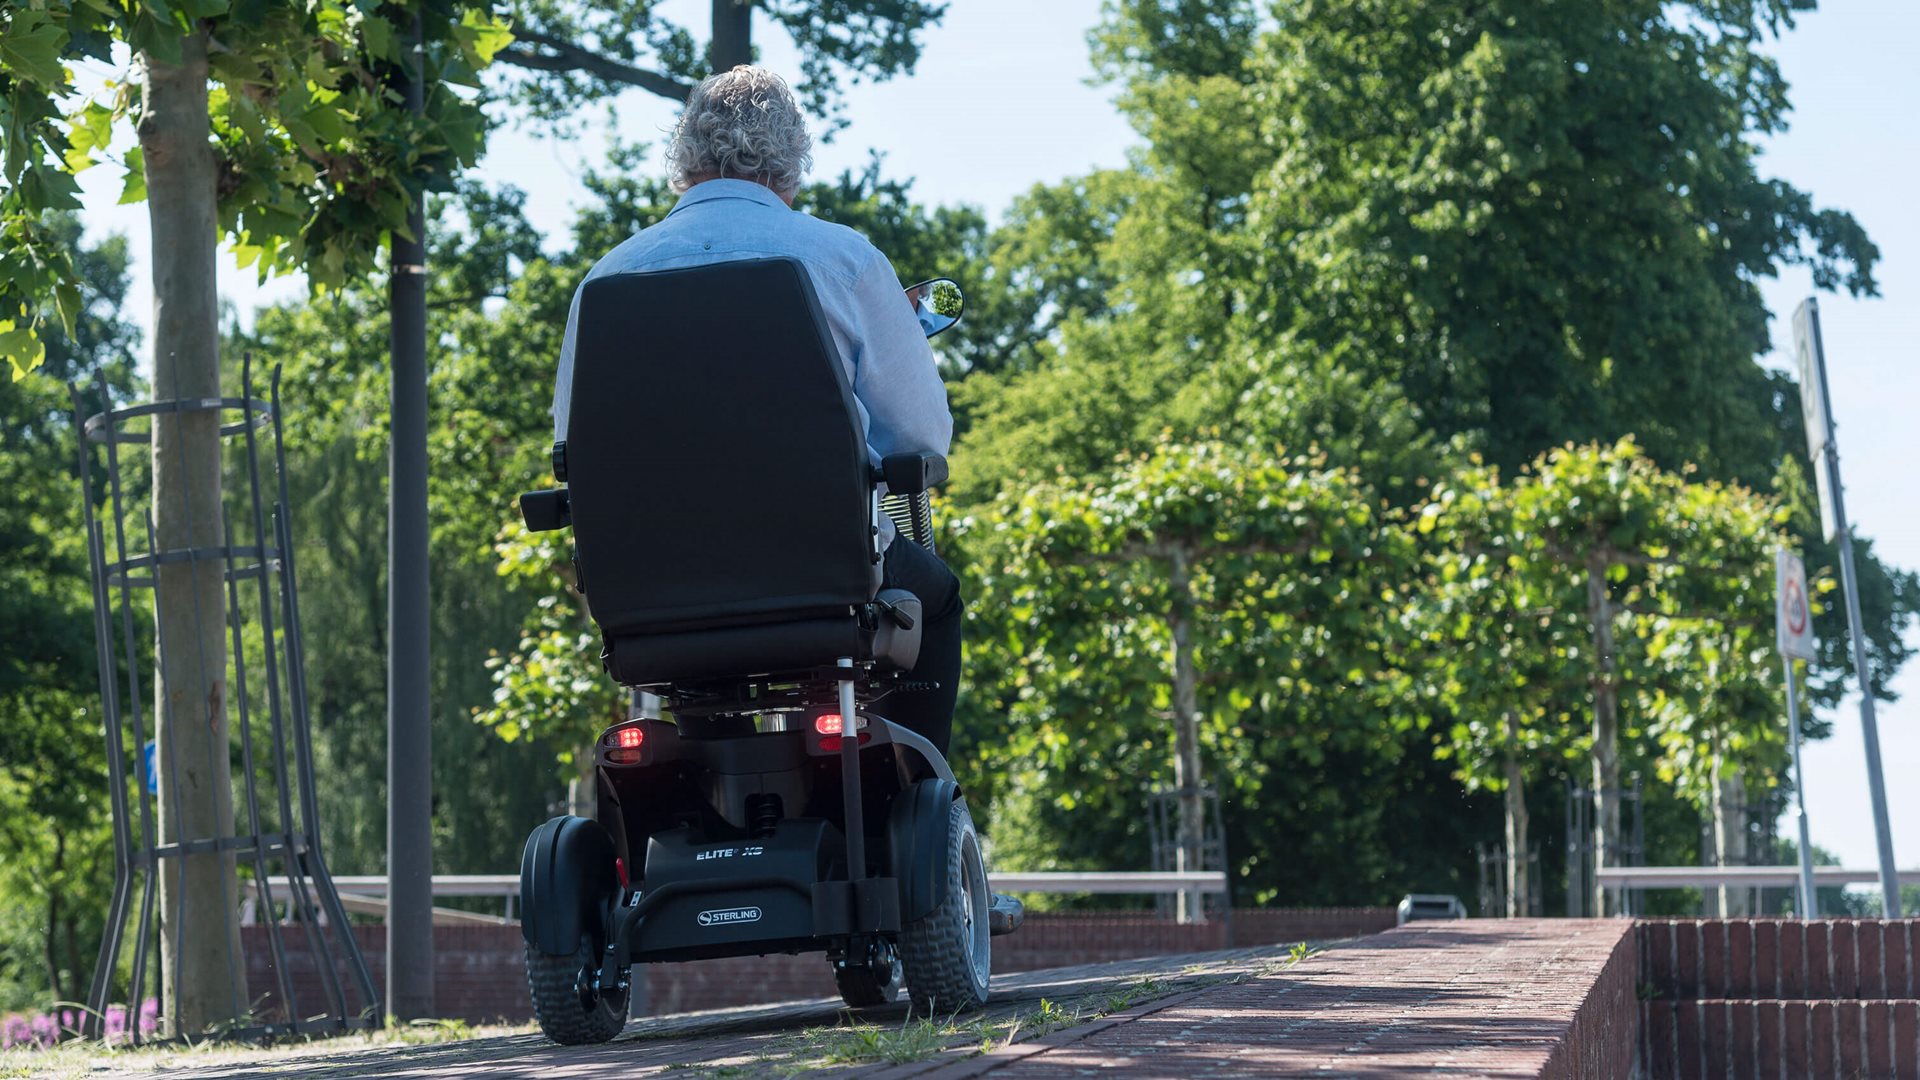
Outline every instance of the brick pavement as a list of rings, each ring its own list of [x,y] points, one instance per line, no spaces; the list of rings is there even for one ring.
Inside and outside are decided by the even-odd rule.
[[[1150,1003],[1081,1028],[1005,1048],[926,1074],[926,1080],[990,1075],[995,1080],[1052,1080],[1089,1075],[1202,1078],[1311,1075],[1317,1077],[1627,1077],[1636,1043],[1632,925],[1624,920],[1515,920],[1416,924],[1334,949],[1299,966]]]
[[[1314,940],[1354,938],[1393,927],[1396,918],[1392,907],[1238,909],[1227,919],[1199,925],[1181,924],[1146,913],[1041,913],[1030,915],[1021,933],[994,941],[995,974]],[[831,972],[819,953],[796,956],[748,957],[648,967],[635,1016],[658,1015],[830,996],[835,992]],[[437,1015],[477,1023],[525,1023],[533,1017],[524,979],[524,946],[518,924],[440,926],[434,927],[435,998]],[[251,1000],[258,1016],[283,1018],[282,992],[265,924],[242,927]],[[306,938],[292,927],[281,927],[281,953],[303,1016],[325,1008],[328,1000]],[[364,924],[353,931],[377,990],[384,986],[385,928]],[[336,974],[347,995],[346,1014],[357,1014],[363,1005],[343,965]]]
[[[1626,1077],[1635,1043],[1634,954],[1629,921],[1510,920],[1420,924],[1350,942],[1291,965],[1282,947],[1102,964],[1000,977],[983,1022],[1003,1024],[956,1034],[948,1050],[928,1060],[808,1073],[876,1080],[941,1080],[985,1076],[995,1080],[1042,1080],[1095,1074],[1182,1078],[1297,1075],[1333,1077]],[[375,1077],[416,1080],[455,1075],[555,1080],[684,1075],[699,1079],[772,1076],[814,1063],[805,1032],[839,1022],[838,1002],[814,1001],[634,1021],[616,1042],[602,1047],[557,1048],[534,1034],[429,1046],[319,1049],[168,1073],[208,1080],[297,1073],[305,1080]],[[1033,1038],[1004,1041],[982,1055],[982,1032],[1022,1017],[1027,1026],[1043,999],[1068,1013],[1104,1017]],[[882,1030],[900,1027],[905,1013],[898,1007],[861,1016]],[[1131,996],[1116,1006],[1116,990]]]
[[[400,1080],[477,1076],[532,1080],[607,1080],[618,1078],[674,1076],[731,1078],[769,1076],[809,1064],[801,1033],[839,1025],[846,1012],[836,997],[633,1020],[613,1043],[595,1047],[558,1047],[536,1034],[488,1037],[426,1046],[354,1047],[349,1038],[292,1051],[261,1052],[218,1063],[131,1072],[97,1073],[103,1080],[158,1075],[224,1080],[296,1074],[304,1080],[347,1080],[366,1076]],[[1180,956],[1150,958],[997,976],[988,1009],[961,1022],[990,1024],[1032,1014],[1044,1000],[1065,1011],[1097,1012],[1116,992],[1139,988],[1148,979],[1152,988],[1135,999],[1170,994],[1243,976],[1273,965],[1286,950],[1267,947]],[[879,1064],[806,1073],[810,1076],[868,1076],[880,1080],[924,1071],[979,1049],[979,1034],[956,1036],[954,1056],[902,1067]],[[892,1029],[908,1020],[902,1005],[860,1012],[859,1021]]]

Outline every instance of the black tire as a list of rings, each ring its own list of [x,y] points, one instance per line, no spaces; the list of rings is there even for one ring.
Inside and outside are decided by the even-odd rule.
[[[554,1042],[564,1045],[600,1044],[611,1040],[625,1027],[630,993],[599,996],[590,1009],[582,1003],[577,984],[584,967],[599,960],[598,951],[592,935],[583,935],[579,949],[572,955],[547,954],[530,944],[525,948],[528,979],[535,1016],[543,1032]]]
[[[948,811],[949,845],[940,903],[924,918],[910,922],[903,929],[898,949],[905,980],[915,1013],[924,1017],[945,1016],[978,1008],[987,1000],[990,965],[989,895],[978,840],[965,800],[955,800]]]
[[[896,952],[887,948],[880,957],[883,966],[878,968],[864,964],[835,967],[836,985],[844,1002],[848,1007],[857,1009],[890,1005],[898,999],[903,983],[902,968]]]

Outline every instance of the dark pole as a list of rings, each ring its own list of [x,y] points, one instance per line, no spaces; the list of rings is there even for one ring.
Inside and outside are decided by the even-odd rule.
[[[391,393],[388,703],[388,851],[389,907],[386,928],[387,1010],[400,1021],[433,1015],[431,792],[431,745],[429,675],[426,311],[423,195],[414,193],[408,215],[409,239],[396,232],[391,237],[390,311]],[[422,27],[416,12],[400,83],[408,109],[417,116],[423,112]]]
[[[728,71],[735,66],[752,63],[751,29],[753,5],[752,0],[712,0],[711,10],[712,30],[709,51],[709,61],[713,74]]]

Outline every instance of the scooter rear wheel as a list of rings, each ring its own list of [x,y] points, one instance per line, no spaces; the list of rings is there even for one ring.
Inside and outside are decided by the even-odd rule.
[[[529,944],[526,949],[528,980],[535,1016],[544,1033],[557,1044],[569,1045],[607,1043],[625,1027],[630,995],[627,991],[582,995],[583,972],[599,962],[599,951],[591,935],[583,933],[579,949],[572,955],[550,955]]]
[[[990,968],[989,891],[978,839],[965,801],[957,798],[948,809],[949,844],[940,903],[925,917],[906,924],[897,947],[915,1012],[922,1016],[948,1015],[981,1007],[987,999]]]

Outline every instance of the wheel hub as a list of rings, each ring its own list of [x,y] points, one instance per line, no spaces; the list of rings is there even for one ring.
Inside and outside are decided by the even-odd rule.
[[[876,977],[876,981],[883,987],[896,987],[902,982],[903,972],[896,950],[890,942],[879,941],[870,947],[868,963]]]
[[[597,970],[590,966],[583,966],[576,978],[574,990],[583,1009],[590,1012],[597,1006],[600,995],[598,986],[599,978]]]

